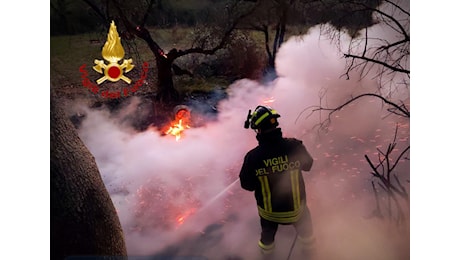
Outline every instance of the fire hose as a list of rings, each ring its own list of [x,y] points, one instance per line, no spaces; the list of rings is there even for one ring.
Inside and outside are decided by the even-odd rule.
[[[292,244],[290,249],[289,252],[288,257],[287,255],[287,260],[289,260],[292,252],[297,240],[297,231],[295,234],[295,237]]]

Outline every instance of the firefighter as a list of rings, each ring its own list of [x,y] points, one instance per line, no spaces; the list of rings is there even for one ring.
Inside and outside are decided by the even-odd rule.
[[[273,108],[266,106],[257,106],[254,112],[249,111],[245,125],[245,129],[250,127],[256,131],[256,138],[258,142],[258,146],[251,150],[245,155],[239,176],[241,187],[246,190],[253,191],[257,205],[261,228],[261,235],[258,244],[263,254],[270,255],[275,247],[275,236],[279,224],[286,225],[293,225],[297,234],[296,240],[302,244],[303,251],[307,254],[312,252],[314,240],[311,216],[306,201],[305,183],[301,171],[310,171],[313,163],[313,159],[301,141],[294,138],[284,138],[277,119],[281,116]]]

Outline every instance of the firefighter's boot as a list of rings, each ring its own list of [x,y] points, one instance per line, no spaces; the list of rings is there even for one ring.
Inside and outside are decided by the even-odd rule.
[[[273,241],[271,244],[267,245],[263,243],[263,242],[259,240],[258,245],[261,251],[262,255],[262,259],[266,260],[270,260],[273,259],[273,252],[275,247],[275,243]]]
[[[311,260],[315,259],[316,251],[315,245],[316,241],[316,240],[312,234],[311,236],[305,238],[298,235],[297,238],[301,247],[301,251],[303,256],[305,256],[305,260]]]

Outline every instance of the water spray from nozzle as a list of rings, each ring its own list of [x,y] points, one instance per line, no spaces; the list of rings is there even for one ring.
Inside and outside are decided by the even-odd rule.
[[[238,178],[230,184],[220,192],[212,198],[202,207],[196,212],[196,214],[201,211],[205,210],[207,208],[217,200],[221,197],[236,184],[239,180],[239,178]]]
[[[200,214],[206,210],[207,208],[213,204],[218,200],[232,188],[239,180],[239,178],[238,178],[235,180],[225,188],[216,195],[213,197],[205,204],[200,208],[197,210],[193,212],[188,212],[190,213],[186,214],[187,217],[192,215],[196,216]],[[184,221],[184,217],[182,217],[177,220],[182,224]]]

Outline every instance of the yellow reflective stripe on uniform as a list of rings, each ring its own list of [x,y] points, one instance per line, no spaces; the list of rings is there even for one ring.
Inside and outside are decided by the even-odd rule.
[[[266,176],[259,176],[259,180],[261,184],[261,188],[263,199],[264,206],[264,210],[271,212],[272,210],[271,199],[271,195],[270,188],[268,182],[268,177]]]
[[[265,176],[260,176],[258,177],[261,184],[261,191],[263,199],[264,207],[266,210],[267,206],[266,195],[264,181],[263,177]]]
[[[258,244],[260,248],[264,249],[265,250],[269,250],[274,248],[275,245],[274,241],[272,244],[268,245],[263,244],[262,241],[259,240]]]
[[[308,237],[304,238],[299,235],[298,234],[297,238],[299,241],[300,242],[305,245],[310,245],[310,246],[314,244],[316,240],[314,236],[312,235],[311,235]]]
[[[267,176],[264,176],[265,180],[266,193],[267,197],[267,206],[269,206],[265,209],[268,210],[270,212],[272,212],[271,194],[271,193],[269,185],[268,178]]]
[[[274,217],[289,217],[294,216],[302,212],[304,207],[304,205],[301,205],[301,206],[299,209],[290,211],[280,212],[269,212],[261,207],[259,206],[258,205],[259,211],[266,215],[270,215]]]
[[[281,223],[290,223],[295,222],[299,220],[303,211],[305,208],[302,203],[300,208],[296,210],[292,211],[284,212],[269,212],[263,209],[262,207],[258,206],[258,211],[260,216],[265,219],[271,221]]]
[[[299,177],[298,170],[294,170],[290,172],[291,182],[291,187],[292,191],[293,199],[294,210],[297,210],[300,206],[300,198],[299,181]]]

